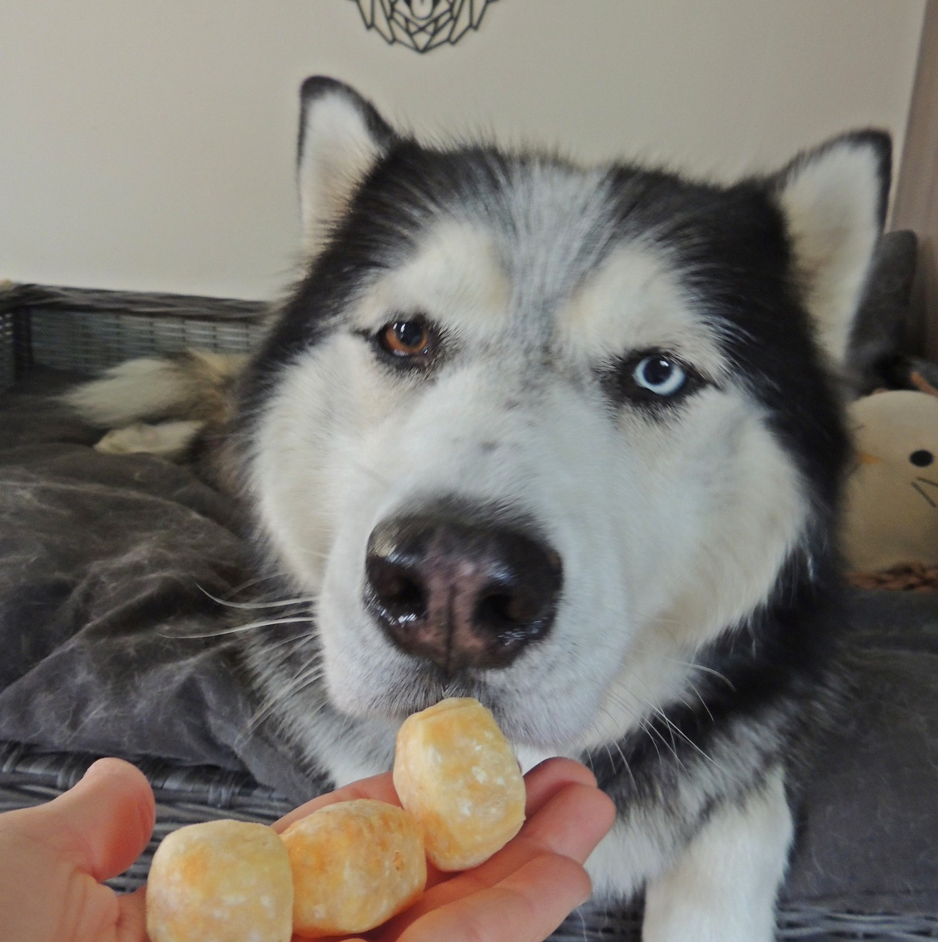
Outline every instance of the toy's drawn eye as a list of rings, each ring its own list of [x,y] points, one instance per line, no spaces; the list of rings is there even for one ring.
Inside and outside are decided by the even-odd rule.
[[[924,449],[917,450],[910,454],[909,461],[914,465],[918,467],[926,467],[932,464],[934,460],[934,456],[932,452]]]
[[[637,363],[633,371],[632,376],[637,385],[659,396],[665,397],[673,395],[682,389],[687,381],[687,373],[681,365],[669,357],[659,354],[654,354],[645,357]]]

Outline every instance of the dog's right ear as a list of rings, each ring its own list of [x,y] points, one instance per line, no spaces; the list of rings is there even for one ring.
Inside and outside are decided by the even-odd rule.
[[[326,77],[315,76],[304,80],[301,89],[301,112],[298,149],[297,174],[304,247],[309,255],[315,255],[321,250],[334,226],[346,210],[356,189],[394,140],[394,133],[371,104],[345,84]]]

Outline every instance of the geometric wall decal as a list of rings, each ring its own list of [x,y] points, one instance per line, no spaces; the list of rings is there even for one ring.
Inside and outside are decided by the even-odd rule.
[[[478,29],[487,6],[497,0],[351,0],[357,3],[361,14],[367,28],[376,30],[389,44],[398,43],[422,53],[446,44],[455,44],[471,29]]]

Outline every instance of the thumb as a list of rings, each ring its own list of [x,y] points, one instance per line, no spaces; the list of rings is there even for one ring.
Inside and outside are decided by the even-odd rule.
[[[70,864],[100,882],[120,874],[129,867],[145,848],[152,834],[155,820],[155,804],[152,790],[144,775],[129,763],[116,759],[103,759],[96,761],[72,789],[44,805],[21,812],[20,825],[30,837],[52,846]]]

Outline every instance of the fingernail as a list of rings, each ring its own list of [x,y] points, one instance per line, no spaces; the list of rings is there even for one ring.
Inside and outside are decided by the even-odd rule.
[[[100,766],[103,760],[101,759],[97,759],[87,768],[81,777],[80,782],[97,774],[100,770]]]
[[[96,777],[102,774],[108,774],[118,768],[118,760],[106,757],[95,760],[88,768],[81,779],[82,781],[89,778]]]

